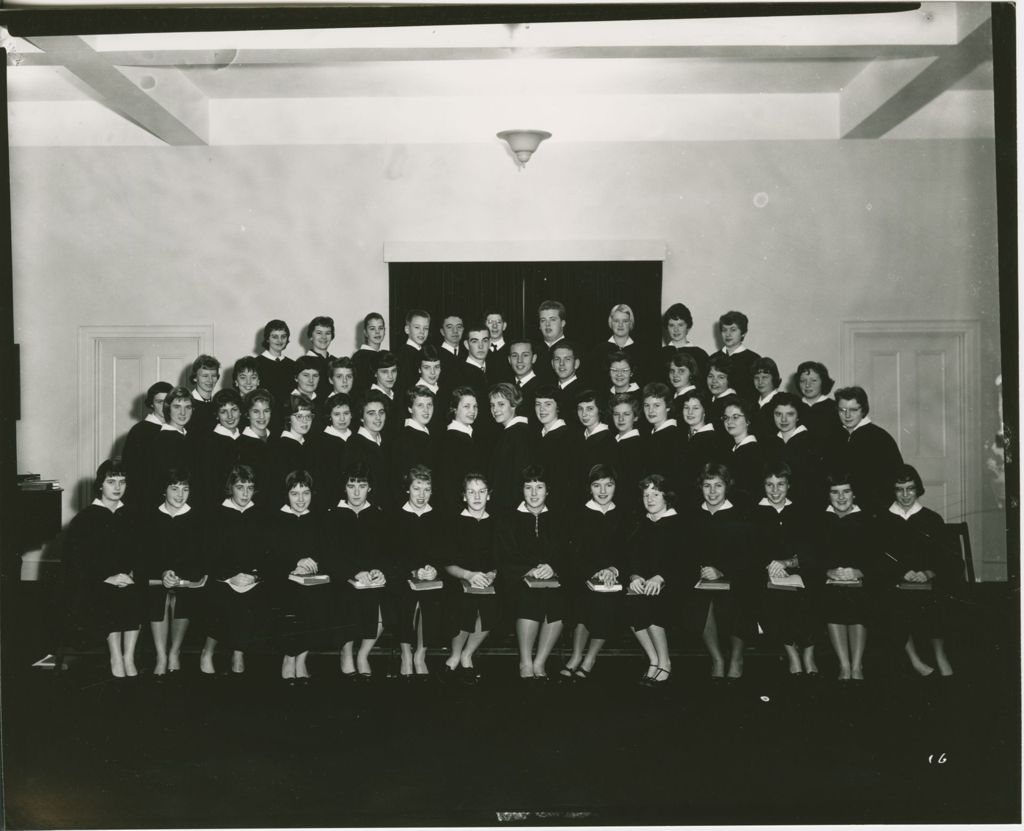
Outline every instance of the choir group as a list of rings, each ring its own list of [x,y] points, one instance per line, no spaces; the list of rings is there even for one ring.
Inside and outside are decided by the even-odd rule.
[[[608,340],[586,350],[565,336],[566,308],[548,300],[538,308],[538,336],[506,337],[504,316],[496,310],[467,325],[454,313],[440,321],[438,345],[429,344],[436,322],[422,309],[407,312],[402,346],[388,352],[382,315],[364,318],[365,343],[350,357],[332,357],[333,319],[317,316],[306,329],[310,351],[295,360],[284,355],[292,335],[284,320],[271,320],[264,329],[263,353],[236,361],[230,387],[216,392],[221,363],[203,354],[191,365],[191,388],[156,382],[146,393],[147,416],[127,436],[122,458],[105,461],[96,473],[96,499],[73,519],[66,537],[92,624],[107,640],[114,677],[136,677],[135,650],[142,623],[151,623],[158,677],[181,669],[181,648],[190,620],[205,633],[199,670],[212,675],[217,647],[230,653],[230,672],[243,673],[245,652],[257,641],[279,649],[286,683],[308,683],[308,651],[340,651],[340,673],[358,680],[371,678],[370,652],[385,630],[401,645],[400,676],[426,676],[428,648],[447,647],[443,677],[475,684],[474,654],[491,632],[514,629],[521,679],[547,678],[548,657],[567,627],[572,655],[557,671],[562,680],[587,680],[606,640],[629,627],[648,661],[639,683],[657,688],[672,676],[669,636],[689,632],[704,639],[714,680],[742,677],[744,647],[760,632],[784,649],[791,675],[818,675],[814,648],[828,636],[844,683],[861,683],[868,629],[902,649],[920,676],[953,675],[944,646],[945,618],[962,576],[960,558],[940,516],[920,503],[925,487],[890,435],[870,420],[868,395],[857,385],[836,390],[824,364],[805,360],[793,374],[798,393],[785,392],[777,364],[744,346],[749,319],[732,310],[718,320],[723,348],[711,355],[687,340],[694,321],[685,304],[673,304],[663,315],[664,346],[650,347],[632,341],[633,311],[622,303],[610,310]]]

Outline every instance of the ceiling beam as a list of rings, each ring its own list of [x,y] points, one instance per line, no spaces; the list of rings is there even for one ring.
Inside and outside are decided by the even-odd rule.
[[[839,99],[841,136],[846,139],[861,139],[880,138],[966,76],[991,55],[991,19],[977,26],[959,45],[943,50],[936,58],[916,58],[897,60],[877,60],[871,63],[840,92]]]
[[[173,68],[140,70],[114,66],[107,56],[99,54],[77,36],[33,37],[30,42],[45,53],[55,58],[88,87],[97,101],[172,146],[193,146],[209,144],[208,101],[204,94],[178,70]]]

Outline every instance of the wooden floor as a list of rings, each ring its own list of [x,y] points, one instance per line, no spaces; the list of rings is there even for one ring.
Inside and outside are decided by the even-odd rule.
[[[1020,726],[1018,608],[1005,586],[979,586],[971,627],[951,647],[958,675],[949,681],[915,679],[877,653],[862,687],[847,688],[827,679],[791,681],[778,657],[759,649],[748,657],[745,679],[735,686],[710,684],[704,657],[680,654],[667,688],[647,691],[634,683],[646,663],[636,655],[608,655],[586,683],[520,682],[511,654],[484,655],[478,663],[484,677],[477,686],[385,679],[385,658],[375,661],[376,679],[364,684],[341,680],[332,655],[312,658],[313,683],[305,689],[283,687],[274,677],[280,661],[269,655],[251,657],[244,678],[201,677],[193,660],[171,681],[112,681],[99,654],[76,658],[63,674],[30,666],[47,650],[36,615],[46,607],[37,593],[14,583],[3,595],[3,756],[7,828],[130,828],[622,824],[920,823],[1020,822]],[[820,663],[826,675],[835,671],[826,646]]]

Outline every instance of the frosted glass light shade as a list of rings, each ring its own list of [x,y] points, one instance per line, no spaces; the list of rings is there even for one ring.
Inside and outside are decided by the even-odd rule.
[[[518,160],[521,167],[525,165],[542,141],[551,137],[551,133],[539,130],[507,130],[497,133],[497,137],[507,142]]]

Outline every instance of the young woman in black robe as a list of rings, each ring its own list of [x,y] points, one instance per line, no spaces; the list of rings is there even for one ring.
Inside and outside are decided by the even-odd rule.
[[[460,386],[452,391],[448,407],[449,423],[441,438],[437,469],[433,477],[433,503],[447,519],[458,515],[464,507],[464,478],[470,471],[482,471],[485,467],[476,435],[476,425],[479,415],[479,400],[472,387]]]

